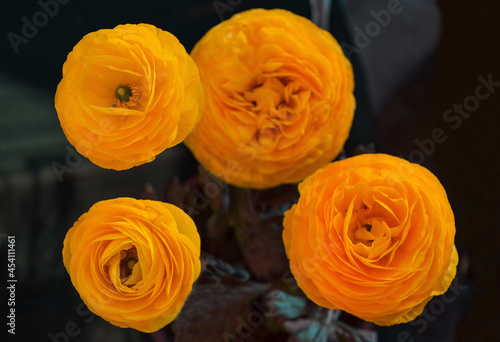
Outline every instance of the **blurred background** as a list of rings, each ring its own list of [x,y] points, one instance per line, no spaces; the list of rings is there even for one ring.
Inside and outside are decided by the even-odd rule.
[[[456,244],[461,258],[456,284],[446,298],[455,298],[441,306],[439,303],[428,318],[425,330],[419,325],[406,324],[377,330],[380,341],[499,341],[499,252],[500,210],[498,210],[500,160],[499,160],[500,48],[498,16],[494,0],[478,3],[468,1],[399,0],[350,1],[209,0],[155,1],[1,0],[0,45],[0,258],[2,325],[0,336],[5,336],[8,292],[6,290],[7,235],[16,235],[16,336],[10,336],[11,341],[51,341],[51,335],[66,330],[67,322],[76,322],[78,335],[52,338],[54,341],[150,341],[151,337],[128,329],[118,329],[97,317],[91,321],[61,262],[62,240],[72,224],[97,201],[121,196],[140,197],[147,183],[156,189],[165,189],[175,176],[183,180],[196,171],[196,163],[184,145],[163,152],[154,162],[122,172],[99,168],[75,152],[62,133],[54,107],[54,93],[62,75],[62,66],[70,49],[87,33],[124,23],[149,23],[175,34],[188,52],[207,30],[232,15],[251,8],[283,8],[312,19],[335,35],[355,69],[357,107],[353,130],[345,149],[353,151],[360,145],[375,144],[375,150],[408,159],[428,167],[444,185],[457,220]]]

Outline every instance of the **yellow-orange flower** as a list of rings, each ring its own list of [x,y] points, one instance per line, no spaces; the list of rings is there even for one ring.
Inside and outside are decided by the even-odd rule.
[[[334,159],[341,150],[349,134],[355,106],[353,91],[354,84],[352,68],[335,39],[326,31],[319,28],[307,19],[284,10],[255,9],[237,14],[208,31],[196,45],[191,53],[199,68],[205,95],[205,106],[203,118],[185,142],[199,162],[212,173],[229,183],[243,187],[268,188],[283,183],[296,183]]]
[[[63,251],[63,260],[72,282],[82,299],[90,310],[109,322],[120,327],[129,327],[145,332],[154,332],[174,320],[178,315],[192,288],[193,283],[200,274],[200,238],[194,223],[189,216],[176,206],[158,201],[140,200],[129,198],[117,198],[96,203],[87,213],[83,214],[66,235]]]
[[[180,143],[192,130],[200,118],[203,107],[203,92],[197,67],[175,36],[151,25],[143,24],[136,25],[128,24],[118,26],[113,29],[105,29],[87,34],[71,51],[63,67],[63,78],[58,86],[55,98],[55,105],[63,131],[71,144],[83,155],[87,157],[94,163],[104,168],[123,170],[149,162],[166,149]]]
[[[455,276],[458,257],[454,244],[455,226],[453,213],[442,185],[431,172],[417,164],[412,164],[399,158],[381,154],[365,154],[329,164],[304,180],[299,186],[300,196],[298,203],[285,213],[283,237],[292,272],[304,293],[317,304],[332,309],[341,309],[368,321],[381,325],[391,325],[411,321],[422,312],[427,302],[434,296],[444,293]]]

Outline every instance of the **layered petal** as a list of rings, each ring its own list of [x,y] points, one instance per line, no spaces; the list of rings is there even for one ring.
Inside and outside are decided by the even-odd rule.
[[[298,203],[285,213],[283,238],[291,269],[299,285],[309,298],[319,305],[334,309],[342,309],[365,320],[381,325],[389,325],[407,322],[418,316],[432,297],[445,292],[456,274],[458,255],[454,246],[455,226],[454,217],[444,189],[435,176],[425,168],[398,158],[382,154],[365,154],[329,164],[304,180],[299,186],[300,196]]]
[[[68,232],[64,242],[63,261],[73,284],[88,308],[93,312],[111,323],[120,327],[129,327],[145,332],[153,332],[170,323],[179,313],[191,290],[193,284],[200,272],[200,239],[193,221],[180,209],[170,204],[157,201],[137,200],[130,198],[119,198],[96,203],[87,213],[83,214]]]
[[[154,160],[157,155],[166,149],[180,143],[189,134],[200,119],[203,106],[203,93],[197,66],[176,37],[151,25],[143,24],[136,25],[128,24],[118,26],[113,29],[105,29],[87,34],[72,50],[63,66],[63,78],[58,86],[55,98],[55,105],[62,128],[69,142],[82,154],[101,167],[118,170],[128,169]]]
[[[296,183],[334,159],[340,152],[349,134],[355,106],[353,91],[354,85],[352,68],[336,40],[327,32],[319,28],[307,19],[281,9],[269,10],[255,9],[240,13],[212,28],[196,45],[190,54],[198,65],[206,98],[203,118],[192,133],[186,138],[185,143],[200,163],[208,170],[228,183],[243,187],[268,188],[284,183]]]

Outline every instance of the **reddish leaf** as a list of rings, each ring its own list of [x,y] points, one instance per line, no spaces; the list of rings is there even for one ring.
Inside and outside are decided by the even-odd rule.
[[[252,302],[268,290],[269,286],[247,280],[248,275],[244,270],[223,262],[210,260],[205,262],[205,269],[195,285],[189,297],[176,321],[176,342],[209,341],[243,341],[252,334],[254,328],[249,325],[248,321],[252,316]]]
[[[233,204],[232,211],[232,217],[235,228],[237,240],[251,273],[258,279],[272,282],[276,278],[280,278],[289,266],[281,236],[282,232],[282,216],[273,216],[263,220],[259,217],[259,213],[255,210],[255,206],[251,201],[248,190],[236,188],[232,188],[231,196],[231,200]]]

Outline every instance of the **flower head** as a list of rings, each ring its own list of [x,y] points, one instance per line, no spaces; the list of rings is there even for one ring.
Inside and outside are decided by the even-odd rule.
[[[66,235],[63,251],[63,260],[72,282],[82,299],[90,310],[109,322],[120,327],[129,327],[145,332],[154,332],[174,320],[177,316],[191,291],[193,284],[200,272],[200,238],[193,222],[187,214],[175,206],[163,202],[128,198],[118,198],[96,203],[87,213],[83,214]]]
[[[104,168],[123,170],[149,162],[166,149],[180,143],[194,127],[200,118],[203,107],[203,93],[197,67],[184,48],[174,36],[151,25],[143,24],[136,25],[128,24],[87,34],[71,51],[63,67],[63,77],[57,89],[55,100],[55,105],[63,131],[71,144],[83,155],[87,157],[94,163]]]
[[[299,186],[300,196],[298,203],[285,213],[283,238],[292,271],[300,287],[310,299],[319,305],[332,309],[341,309],[378,325],[390,325],[411,321],[422,312],[427,302],[434,296],[445,292],[455,276],[458,257],[454,244],[455,228],[454,217],[444,189],[436,177],[426,169],[396,157],[382,154],[365,154],[329,164],[304,180]]]
[[[254,9],[236,15],[211,29],[196,45],[191,54],[199,68],[206,99],[203,118],[185,142],[199,162],[211,172],[225,181],[242,187],[267,188],[284,183],[296,183],[335,158],[341,150],[349,134],[355,106],[353,91],[354,86],[352,68],[335,39],[327,32],[314,25],[311,21],[285,10],[272,10]]]

